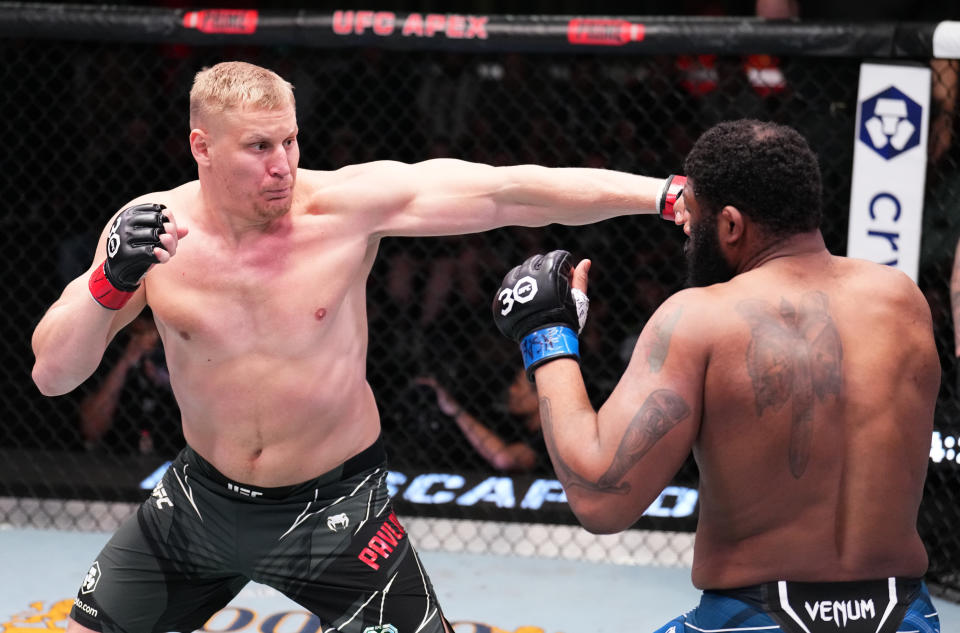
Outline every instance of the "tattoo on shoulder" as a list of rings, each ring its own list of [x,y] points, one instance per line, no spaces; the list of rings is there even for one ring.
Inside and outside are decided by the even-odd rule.
[[[611,463],[606,472],[596,482],[589,480],[576,472],[560,457],[553,439],[550,405],[548,398],[541,398],[541,418],[545,431],[544,435],[557,475],[564,487],[577,486],[590,491],[624,495],[630,493],[631,485],[623,480],[628,471],[647,454],[665,434],[690,415],[692,409],[678,393],[665,389],[659,389],[649,395],[636,413],[625,431]]]
[[[651,373],[657,373],[662,369],[667,357],[673,332],[683,310],[682,305],[676,309],[658,317],[656,321],[651,324],[653,339],[650,344],[647,359]]]
[[[789,402],[791,406],[791,431],[789,462],[792,475],[798,479],[805,470],[809,457],[815,400],[823,401],[829,395],[839,395],[842,389],[842,342],[829,310],[829,298],[822,291],[811,291],[802,296],[797,307],[783,297],[778,308],[762,300],[744,300],[737,305],[737,311],[750,325],[751,339],[746,352],[746,365],[753,385],[757,415],[761,415],[768,407],[778,410]]]

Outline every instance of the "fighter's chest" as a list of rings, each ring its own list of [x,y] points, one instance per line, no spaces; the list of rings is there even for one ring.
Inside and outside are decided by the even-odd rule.
[[[160,320],[184,334],[215,337],[224,330],[264,340],[286,340],[315,333],[319,335],[341,308],[362,269],[366,251],[364,242],[320,234],[302,236],[280,236],[250,242],[241,248],[232,248],[211,240],[198,240],[188,245],[189,235],[182,242],[175,257],[168,263],[152,269],[147,281],[148,300]]]

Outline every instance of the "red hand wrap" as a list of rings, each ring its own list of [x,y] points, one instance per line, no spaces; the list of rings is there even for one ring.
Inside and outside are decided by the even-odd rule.
[[[661,218],[670,221],[675,221],[675,214],[674,207],[677,200],[680,196],[687,180],[685,176],[679,175],[672,175],[667,177],[657,199],[657,208]]]
[[[123,307],[135,293],[122,291],[113,286],[106,277],[103,269],[105,261],[92,273],[89,279],[88,287],[94,299],[101,305],[106,308],[113,310],[117,310]]]

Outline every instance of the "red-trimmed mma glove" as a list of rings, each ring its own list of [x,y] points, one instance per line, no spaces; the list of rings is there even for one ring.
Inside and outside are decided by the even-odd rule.
[[[126,304],[139,286],[142,278],[150,267],[159,261],[154,254],[154,247],[163,248],[158,237],[165,232],[163,224],[167,219],[162,212],[165,206],[161,204],[139,204],[124,209],[116,218],[109,232],[106,246],[107,258],[92,274],[87,285],[95,300],[106,308],[116,310]]]
[[[495,323],[501,333],[519,343],[528,379],[533,380],[533,370],[546,362],[560,358],[580,358],[578,336],[586,320],[589,303],[585,293],[571,287],[570,279],[573,269],[570,253],[564,250],[556,250],[544,255],[535,255],[510,271],[505,277],[493,301],[493,315]]]
[[[687,180],[685,176],[679,175],[671,175],[666,178],[657,198],[657,209],[662,220],[675,221],[676,216],[674,208],[676,202],[680,197]]]

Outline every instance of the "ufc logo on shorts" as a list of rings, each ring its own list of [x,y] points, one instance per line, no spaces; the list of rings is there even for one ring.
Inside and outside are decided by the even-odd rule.
[[[227,483],[227,489],[233,492],[241,495],[250,497],[254,498],[262,496],[264,494],[262,492],[251,490],[233,483]]]
[[[501,315],[506,316],[511,312],[515,302],[523,304],[533,299],[537,295],[538,287],[536,280],[532,277],[528,276],[524,276],[517,281],[512,288],[503,288],[498,296],[501,306]]]
[[[158,509],[162,509],[165,505],[171,507],[174,505],[167,495],[162,481],[159,481],[150,496],[156,499],[156,505]]]

